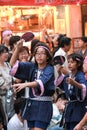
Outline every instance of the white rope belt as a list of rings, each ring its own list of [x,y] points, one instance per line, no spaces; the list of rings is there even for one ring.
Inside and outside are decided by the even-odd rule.
[[[43,101],[52,101],[52,97],[48,96],[44,96],[42,97],[30,98],[29,97],[30,100]]]

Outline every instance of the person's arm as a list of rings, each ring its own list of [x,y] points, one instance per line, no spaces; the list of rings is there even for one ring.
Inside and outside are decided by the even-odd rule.
[[[45,27],[42,31],[42,39],[40,40],[44,40],[45,35],[47,39],[50,45],[51,43],[52,45],[52,39],[49,35]],[[45,42],[46,42],[46,41],[45,40]]]
[[[33,95],[36,96],[37,96],[35,93],[34,88],[36,87],[40,87],[41,92],[39,96],[42,96],[44,92],[44,87],[42,83],[37,81],[31,81],[33,82],[28,82],[16,84],[13,85],[14,92],[16,93],[25,88],[28,87],[32,88]]]
[[[23,44],[24,40],[22,38],[21,40],[17,42],[17,45],[15,50],[10,60],[10,65],[13,66],[14,66],[14,65],[17,60],[19,51]]]
[[[72,78],[68,77],[67,79],[66,77],[66,81],[67,83],[77,87],[80,89],[81,89],[83,88],[82,84],[79,83]]]
[[[85,124],[87,121],[87,111],[86,113],[80,122],[75,126],[74,130],[82,130],[82,128]]]
[[[64,74],[65,75],[69,74],[69,71],[63,66],[59,64],[57,66],[57,70],[59,74]]]
[[[45,31],[45,35],[46,35],[49,42],[50,43],[52,44],[52,39],[49,35],[46,29]]]
[[[13,85],[15,91],[18,92],[26,87],[33,87],[34,88],[38,86],[38,82],[34,81],[32,82],[28,82],[16,84]]]

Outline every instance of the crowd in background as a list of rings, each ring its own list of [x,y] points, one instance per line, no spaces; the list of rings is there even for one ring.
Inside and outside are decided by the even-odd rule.
[[[65,34],[57,34],[53,35],[53,38],[49,35],[46,29],[43,29],[41,39],[36,39],[32,32],[25,32],[23,36],[13,35],[12,30],[4,30],[2,33],[2,42],[0,46],[0,130],[58,130],[79,130],[86,129],[87,115],[87,58],[87,36],[82,36],[79,40],[79,45],[81,49],[79,49],[76,51],[70,52],[71,45],[73,40]],[[31,44],[31,48],[25,46],[27,41]]]

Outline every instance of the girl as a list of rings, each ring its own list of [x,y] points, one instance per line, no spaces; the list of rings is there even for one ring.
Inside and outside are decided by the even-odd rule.
[[[67,130],[73,130],[76,124],[78,124],[78,123],[83,117],[86,111],[86,107],[85,107],[87,104],[86,90],[86,86],[87,86],[85,78],[83,72],[82,73],[83,57],[81,55],[73,53],[68,56],[68,67],[71,72],[69,75],[65,76],[61,86],[63,87],[61,88],[65,91],[66,95],[67,99],[68,97],[68,101],[65,111],[65,123]]]
[[[7,119],[11,118],[11,117],[14,113],[14,101],[13,96],[12,81],[12,77],[9,73],[10,69],[11,69],[9,64],[10,63],[6,62],[8,58],[9,54],[8,52],[8,48],[2,45],[0,45],[0,96],[3,107],[2,105],[1,108],[4,108],[3,114],[7,117],[9,118]],[[5,124],[4,124],[6,128],[6,119],[4,120]]]
[[[13,85],[13,86],[16,91],[16,92],[20,92],[19,91],[27,86],[30,88],[29,94],[30,96],[30,98],[29,98],[22,114],[22,117],[27,120],[30,130],[46,130],[47,127],[50,122],[52,115],[52,97],[54,93],[54,71],[53,66],[50,65],[51,61],[51,56],[49,48],[44,43],[40,42],[36,45],[35,50],[34,48],[35,63],[29,62],[23,63],[25,62],[16,62],[17,57],[19,50],[23,43],[23,40],[20,40],[14,53],[11,59],[10,63],[13,67],[11,71],[11,75],[14,75],[15,77],[23,79],[29,81],[29,82],[17,84]]]

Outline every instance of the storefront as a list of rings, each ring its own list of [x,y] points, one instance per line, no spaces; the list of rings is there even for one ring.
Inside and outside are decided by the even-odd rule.
[[[66,34],[71,37],[79,37],[81,36],[83,32],[82,27],[82,19],[81,6],[84,2],[85,5],[87,2],[86,0],[32,0],[28,2],[26,1],[28,0],[15,1],[17,0],[1,0],[0,5],[0,31],[2,34],[2,31],[8,28],[12,30],[14,34],[18,34],[20,35],[25,32],[27,31],[31,31],[35,33],[36,37],[40,38],[40,34],[43,28],[46,27],[50,35],[51,34],[58,33],[62,33]]]

